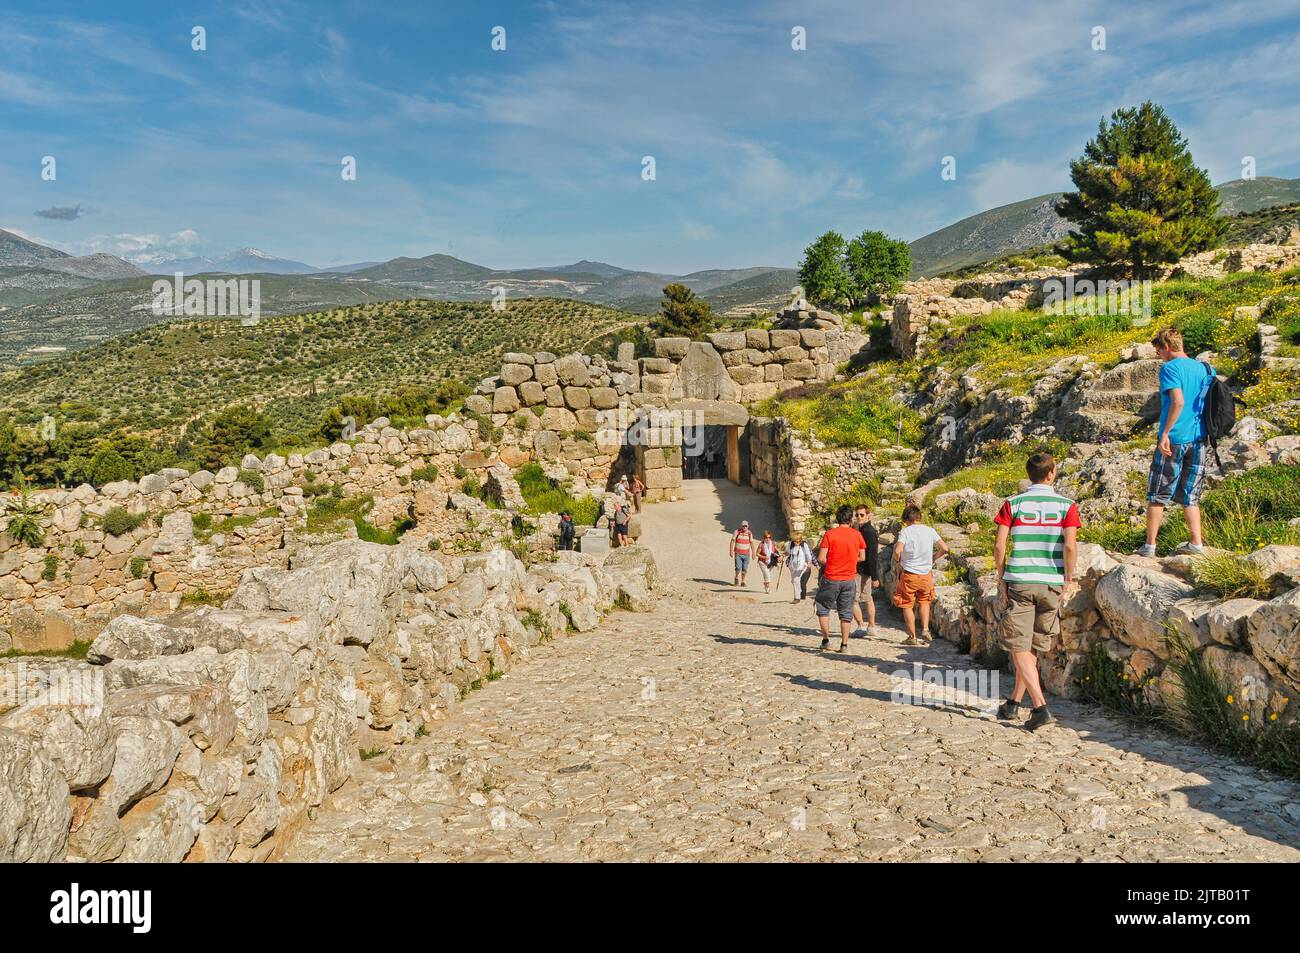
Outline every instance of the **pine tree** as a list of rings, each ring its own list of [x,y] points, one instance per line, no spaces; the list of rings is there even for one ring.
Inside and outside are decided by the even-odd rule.
[[[1185,255],[1216,246],[1224,234],[1228,223],[1218,215],[1219,199],[1205,172],[1195,166],[1185,138],[1162,108],[1148,101],[1137,107],[1118,110],[1100,121],[1098,135],[1085,146],[1084,155],[1070,164],[1071,177],[1078,191],[1065,194],[1058,206],[1058,213],[1075,224],[1066,248],[1073,259],[1099,265],[1104,271],[1148,278],[1160,265],[1174,262]]]
[[[696,339],[716,329],[716,319],[707,301],[697,298],[692,290],[678,282],[666,286],[663,290],[660,314],[652,324],[652,331],[657,336],[682,336]]]

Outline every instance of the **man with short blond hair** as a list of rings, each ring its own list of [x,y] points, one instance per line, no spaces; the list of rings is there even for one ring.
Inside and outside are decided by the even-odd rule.
[[[1148,504],[1145,543],[1137,551],[1138,556],[1155,556],[1157,538],[1166,507],[1172,502],[1182,504],[1190,538],[1184,549],[1193,555],[1203,552],[1202,525],[1199,500],[1204,480],[1206,438],[1207,434],[1203,417],[1206,400],[1215,372],[1209,364],[1191,359],[1185,352],[1182,334],[1177,328],[1166,328],[1156,334],[1152,342],[1163,364],[1159,374],[1161,410],[1157,432],[1157,442],[1149,472],[1147,500]]]

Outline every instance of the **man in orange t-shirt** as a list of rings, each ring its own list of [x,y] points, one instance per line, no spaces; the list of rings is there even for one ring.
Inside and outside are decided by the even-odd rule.
[[[836,527],[825,532],[819,545],[819,560],[823,570],[816,598],[816,610],[822,634],[821,650],[828,648],[830,635],[830,613],[835,610],[840,618],[841,644],[837,651],[841,653],[847,652],[849,636],[853,623],[857,592],[858,563],[866,559],[866,545],[862,534],[852,526],[853,510],[852,506],[844,505],[836,511]]]

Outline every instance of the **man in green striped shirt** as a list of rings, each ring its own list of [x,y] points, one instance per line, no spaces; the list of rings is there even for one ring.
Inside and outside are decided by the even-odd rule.
[[[994,552],[999,581],[1001,616],[1000,635],[1003,647],[1011,654],[1016,673],[1014,693],[998,708],[999,717],[1008,720],[1018,718],[1023,696],[1027,690],[1033,707],[1025,727],[1031,731],[1053,722],[1039,680],[1037,657],[1051,649],[1053,637],[1058,634],[1061,596],[1072,583],[1077,551],[1077,532],[1081,524],[1076,503],[1053,490],[1057,469],[1052,455],[1037,452],[1028,459],[1026,469],[1032,486],[1005,501],[995,519],[998,529]]]

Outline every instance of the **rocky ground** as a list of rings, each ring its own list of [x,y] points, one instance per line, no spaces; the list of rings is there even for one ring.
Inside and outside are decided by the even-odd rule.
[[[918,705],[920,672],[962,670],[973,662],[944,643],[910,649],[891,609],[879,637],[854,639],[849,655],[819,653],[810,604],[791,605],[788,576],[775,596],[765,596],[756,577],[747,591],[731,587],[724,526],[747,517],[761,530],[768,501],[728,486],[719,500],[706,485],[687,487],[687,502],[650,507],[645,538],[678,583],[652,614],[614,613],[599,630],[541,647],[526,665],[485,686],[428,737],[364,764],[362,773],[322,805],[276,855],[284,860],[1014,860],[1300,860],[1300,785],[1284,782],[1178,739],[1135,728],[1090,706],[1053,702],[1059,724],[1034,734],[996,721],[980,699],[962,692]]]

